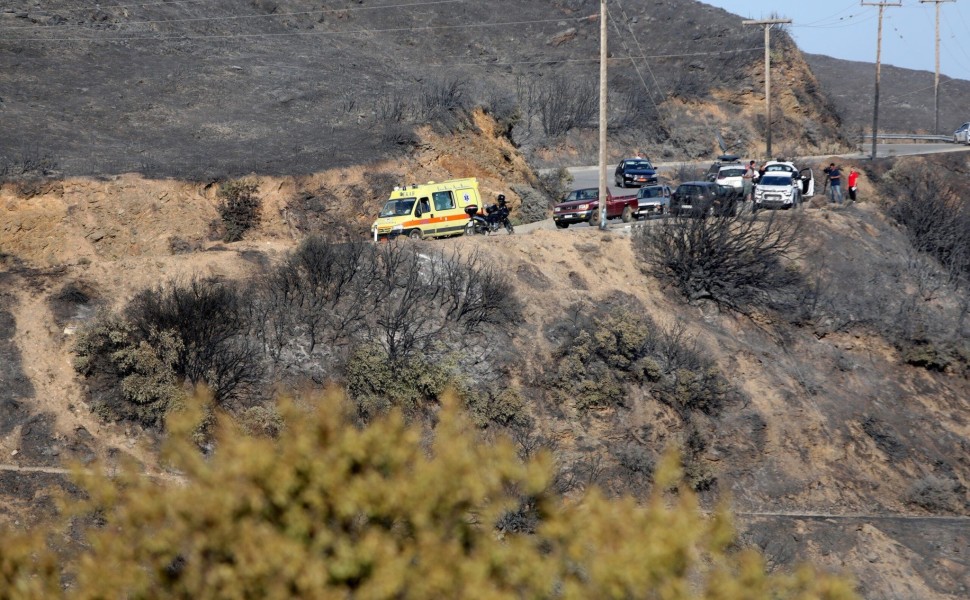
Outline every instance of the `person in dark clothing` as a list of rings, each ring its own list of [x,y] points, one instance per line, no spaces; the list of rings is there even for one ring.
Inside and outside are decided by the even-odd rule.
[[[843,202],[843,197],[841,187],[841,173],[840,168],[833,163],[830,163],[829,167],[823,170],[827,177],[829,185],[830,195],[830,203],[834,203],[841,206]]]

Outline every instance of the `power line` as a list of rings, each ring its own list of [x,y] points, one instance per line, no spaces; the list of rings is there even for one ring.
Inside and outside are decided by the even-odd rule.
[[[189,4],[203,2],[207,0],[172,0],[168,1],[117,5],[104,5],[96,4],[93,6],[67,8],[57,9],[60,11],[77,11],[104,10],[122,8],[145,7],[167,5]]]
[[[598,62],[600,58],[593,57],[578,59],[539,59],[524,61],[490,62],[433,63],[427,65],[435,67],[468,66],[509,66],[523,64],[554,64],[578,62]],[[608,58],[609,61],[631,61],[650,59],[666,59],[739,53],[755,51],[763,51],[762,47],[748,48],[720,51],[674,54],[613,57]]]
[[[833,29],[853,27],[860,24],[868,22],[874,19],[876,17],[870,14],[861,19],[830,25],[792,25],[789,27],[796,28],[821,29]],[[845,19],[852,19],[866,13],[861,12],[842,18]]]
[[[926,86],[928,87],[921,88],[907,92],[893,95],[885,100],[888,102],[895,102],[907,97],[933,89],[934,86]],[[952,79],[939,83],[941,87],[954,83],[954,82],[958,80]]]
[[[178,19],[133,21],[105,23],[114,27],[127,27],[137,25],[145,25],[175,23],[222,21],[249,19],[278,18],[284,17],[355,11],[382,10],[400,8],[408,8],[435,5],[459,3],[463,3],[467,0],[433,0],[429,1],[403,4],[372,6],[364,6],[336,9],[322,9],[318,10],[283,13],[236,15],[225,15],[209,17],[198,17]],[[65,23],[54,25],[29,25],[9,27],[0,27],[0,31],[37,30],[43,30],[73,28],[90,28],[89,24],[73,24]]]
[[[647,85],[640,69],[638,61],[631,61],[631,62],[647,96],[659,116],[660,112],[659,107],[652,97],[652,93]],[[607,13],[617,35],[621,39],[621,44],[626,50],[626,44],[616,20],[607,7]],[[630,27],[631,37],[636,38]],[[637,44],[640,52],[642,53],[642,48]],[[623,11],[622,6],[619,6],[622,13]],[[661,95],[663,96],[662,90]]]
[[[815,21],[812,21],[802,24],[802,26],[810,26],[825,22],[836,17],[841,14],[847,12],[852,9],[857,4],[853,1],[843,9],[831,15]]]
[[[485,28],[492,27],[537,24],[554,22],[559,23],[566,21],[578,21],[589,20],[588,16],[578,17],[487,23],[476,23],[457,25],[425,26],[382,29],[361,29],[341,31],[262,32],[256,33],[230,34],[140,36],[89,37],[83,38],[18,38],[12,37],[4,40],[10,42],[101,42],[132,41],[169,41],[246,38],[263,38],[297,36],[313,36],[346,35],[387,33],[411,33],[425,31]]]

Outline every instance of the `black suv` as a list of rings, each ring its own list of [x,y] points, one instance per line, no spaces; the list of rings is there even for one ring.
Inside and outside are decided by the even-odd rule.
[[[691,181],[680,184],[671,196],[670,203],[670,212],[674,215],[699,216],[733,216],[737,214],[738,204],[742,199],[738,190],[731,186],[720,185],[710,181]]]
[[[649,160],[641,158],[634,158],[621,161],[616,168],[615,173],[615,182],[618,187],[624,188],[630,186],[641,186],[657,183],[657,172]]]

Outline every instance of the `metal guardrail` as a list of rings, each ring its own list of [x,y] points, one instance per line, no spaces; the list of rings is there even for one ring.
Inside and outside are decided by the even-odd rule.
[[[879,133],[875,138],[885,140],[898,140],[931,141],[948,142],[952,141],[952,136],[945,135],[923,134],[899,133]],[[872,141],[872,135],[868,133],[863,133],[859,139],[863,141]]]

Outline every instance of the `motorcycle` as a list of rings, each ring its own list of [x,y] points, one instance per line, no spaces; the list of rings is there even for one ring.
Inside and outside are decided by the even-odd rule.
[[[503,225],[509,234],[514,234],[514,229],[509,217],[510,211],[507,206],[504,197],[500,194],[498,204],[493,204],[486,207],[484,216],[477,212],[473,213],[469,212],[470,219],[466,227],[466,233],[473,235],[476,234],[482,234],[486,235],[497,232]]]

